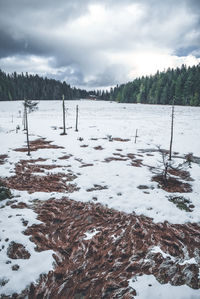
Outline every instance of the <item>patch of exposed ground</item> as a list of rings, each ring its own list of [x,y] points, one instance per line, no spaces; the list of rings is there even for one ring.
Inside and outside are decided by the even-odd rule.
[[[72,181],[78,177],[72,173],[62,174],[64,173],[48,174],[40,176],[33,173],[43,173],[47,170],[54,169],[52,168],[63,167],[59,165],[52,165],[34,164],[40,161],[44,161],[46,160],[41,158],[33,160],[21,160],[16,164],[15,169],[15,175],[1,180],[5,186],[9,188],[23,191],[24,190],[30,193],[37,192],[72,192],[78,189],[75,184],[67,183]]]
[[[39,149],[61,149],[61,148],[63,149],[64,147],[51,144],[52,142],[53,141],[48,141],[44,139],[46,138],[41,138],[31,141],[30,142],[30,151],[37,151]],[[16,148],[15,151],[24,152],[28,151],[27,150],[27,147],[23,148]]]
[[[89,147],[87,146],[89,145],[84,145],[86,144],[79,146],[83,148]]]
[[[99,190],[103,190],[108,189],[108,186],[104,186],[96,184],[92,185],[95,186],[86,190],[88,192],[90,192]]]
[[[0,181],[0,202],[5,200],[6,199],[11,199],[13,197],[11,191],[6,187],[5,183],[1,180]]]
[[[122,142],[127,142],[131,140],[129,139],[125,139],[117,137],[113,137],[115,138],[112,138],[112,140]]]
[[[142,159],[135,159],[131,164],[131,166],[138,167],[142,167]]]
[[[169,169],[168,172],[169,173],[172,175],[179,177],[184,180],[189,181],[194,181],[191,177],[189,172],[187,171],[176,169]]]
[[[7,161],[5,161],[8,157],[8,155],[4,154],[2,155],[0,155],[0,165],[6,164],[4,163]]]
[[[113,157],[109,157],[104,159],[105,160],[103,161],[108,163],[112,161],[124,161],[131,160],[131,164],[129,165],[136,167],[141,167],[143,165],[142,162],[144,160],[136,158],[136,156],[135,154],[131,153],[126,154],[128,155],[123,155],[123,154],[116,152],[118,153],[113,153]],[[143,156],[141,155],[137,155],[138,156]]]
[[[60,157],[57,159],[63,160],[67,160],[71,157],[73,156],[70,154],[69,155],[65,155],[61,157]]]
[[[104,161],[105,162],[110,163],[108,162],[115,161],[126,161],[129,159],[118,157],[107,157],[109,158],[105,158]]]
[[[128,214],[103,207],[97,204],[77,202],[63,198],[59,200],[51,199],[36,206],[34,211],[38,213],[38,219],[44,223],[38,225],[34,225],[26,230],[25,234],[31,236],[31,240],[37,245],[37,250],[41,251],[50,249],[54,250],[55,269],[46,275],[42,275],[37,283],[30,286],[21,296],[27,296],[31,298],[57,298],[61,299],[70,298],[82,298],[86,299],[93,298],[132,298],[137,292],[128,286],[128,280],[135,275],[153,274],[160,283],[169,283],[173,285],[181,285],[185,284],[196,289],[200,288],[200,280],[198,276],[200,264],[200,224],[171,225],[167,222],[154,224],[150,218]],[[86,237],[90,231],[91,238]],[[193,262],[186,261],[193,258]],[[14,298],[23,298],[19,295]]]
[[[96,150],[103,150],[104,148],[100,145],[93,148]]]
[[[21,209],[28,208],[27,204],[23,202],[19,202],[16,204],[17,203],[11,204],[11,208],[16,209]]]
[[[7,250],[7,254],[9,258],[14,259],[28,259],[30,258],[30,254],[22,244],[18,243],[12,241],[9,245],[8,249]]]
[[[137,188],[142,190],[149,189],[149,186],[145,185],[140,185],[138,186],[137,187]]]
[[[183,182],[173,177],[170,177],[166,179],[164,179],[163,175],[157,175],[152,178],[152,181],[156,181],[157,182],[159,187],[168,192],[173,193],[177,192],[181,193],[185,193],[192,192],[192,188],[190,184]]]
[[[83,164],[80,166],[79,167],[81,168],[93,166],[95,164],[89,163],[87,164]]]
[[[184,210],[188,212],[192,212],[194,207],[195,207],[188,198],[186,198],[182,196],[168,196],[168,200],[176,205],[176,207],[180,209],[180,210]]]

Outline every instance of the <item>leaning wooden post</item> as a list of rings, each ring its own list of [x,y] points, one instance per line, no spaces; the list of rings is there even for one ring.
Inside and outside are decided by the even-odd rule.
[[[27,110],[26,102],[25,100],[24,106],[25,110],[25,114],[26,128],[26,132],[27,142],[28,154],[30,157],[30,149],[29,138],[28,125]]]
[[[75,131],[78,132],[78,105],[76,105],[76,124]]]
[[[169,155],[169,159],[171,162],[172,150],[173,135],[174,123],[174,100],[172,106],[171,122],[171,133],[170,144]]]
[[[66,131],[65,116],[65,99],[64,95],[62,95],[63,105],[63,131],[62,135],[66,135]]]

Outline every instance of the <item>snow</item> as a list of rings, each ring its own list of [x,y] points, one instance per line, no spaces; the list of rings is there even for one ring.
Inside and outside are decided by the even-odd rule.
[[[159,145],[164,149],[169,149],[171,106],[123,104],[112,102],[83,101],[66,101],[66,118],[67,136],[61,136],[62,116],[62,101],[47,101],[39,102],[39,110],[28,115],[29,124],[30,140],[34,140],[41,137],[51,140],[53,144],[65,147],[61,149],[41,149],[31,153],[31,158],[24,152],[17,152],[12,149],[26,146],[26,136],[22,129],[22,122],[23,107],[22,102],[0,102],[0,154],[8,154],[5,165],[0,165],[0,177],[9,177],[14,175],[15,163],[22,159],[31,159],[46,158],[46,161],[37,163],[47,165],[51,164],[63,166],[60,168],[50,169],[38,174],[43,176],[49,173],[65,172],[69,169],[78,177],[73,181],[80,190],[66,195],[71,199],[85,202],[92,201],[128,213],[135,213],[153,218],[154,223],[168,221],[172,223],[200,222],[200,202],[199,198],[200,190],[200,165],[192,162],[192,167],[189,171],[194,181],[190,183],[194,191],[186,194],[179,193],[171,194],[157,187],[157,183],[151,180],[153,175],[148,166],[159,167],[160,155],[157,151],[145,152],[150,149],[156,150]],[[15,291],[20,292],[32,281],[36,281],[41,273],[45,273],[52,269],[53,265],[52,251],[36,252],[33,243],[22,232],[26,229],[22,224],[22,218],[29,221],[29,226],[38,222],[36,214],[30,209],[15,209],[5,206],[5,202],[0,202],[0,246],[5,246],[0,253],[0,265],[1,271],[0,282],[2,278],[9,280],[7,284],[0,289],[0,293],[11,294]],[[176,106],[173,149],[180,157],[191,152],[199,157],[200,140],[199,135],[200,107],[184,107]],[[158,288],[158,293],[162,294],[159,298],[166,298],[169,289],[177,298],[184,299],[177,290],[183,290],[182,294],[188,294],[187,298],[197,298],[190,289],[185,286],[176,288],[168,285],[160,285],[150,276],[142,276],[134,283],[140,290],[142,285],[148,285],[149,281]],[[16,260],[20,267],[18,271],[12,271],[11,267],[15,261],[10,264],[5,264],[8,259],[6,253],[10,240],[22,243],[31,254],[31,258],[27,260]],[[13,200],[29,204],[35,199],[46,200],[51,197],[60,198],[66,193],[53,193],[36,192],[30,195],[25,191],[12,190],[14,196]],[[192,213],[179,209],[166,198],[170,195],[187,197],[194,206]],[[130,153],[134,154],[136,159],[142,159],[142,167],[131,166],[131,160],[126,157]],[[79,107],[79,131],[75,133],[75,110],[77,103]],[[121,157],[112,154],[122,154],[126,160],[105,162],[106,157]],[[154,288],[146,286],[137,298],[147,298],[147,291],[151,292]],[[108,135],[130,140],[126,142],[109,141]],[[107,187],[105,189],[88,192],[95,184]],[[85,240],[91,239],[98,231],[85,232]],[[61,160],[57,158],[71,154],[68,160]],[[136,129],[138,129],[137,143],[134,142]],[[139,189],[138,185],[146,185],[148,189]],[[81,168],[82,163],[94,165]],[[176,158],[177,163],[183,162],[183,158]],[[103,150],[94,150],[98,146],[102,146]],[[17,124],[21,129],[16,133]],[[9,238],[9,242],[5,242],[5,238]],[[153,297],[148,297],[156,299],[155,292]],[[83,141],[78,140],[81,136]],[[81,145],[88,145],[82,148]],[[164,253],[155,248],[158,252]]]
[[[33,224],[37,224],[42,223],[36,219],[36,214],[30,209],[13,209],[9,206],[5,206],[1,213],[0,228],[1,249],[0,256],[0,268],[1,270],[0,281],[4,280],[8,281],[5,285],[0,288],[0,294],[10,295],[15,292],[19,292],[26,288],[31,282],[35,282],[39,277],[39,275],[43,273],[48,273],[52,269],[53,261],[52,255],[53,251],[51,250],[40,252],[35,251],[35,244],[29,240],[29,237],[24,235],[23,232],[26,229],[23,225],[22,221],[27,220],[30,226]],[[7,256],[7,252],[8,246],[11,240],[17,243],[24,245],[26,250],[32,255],[29,259],[11,259]],[[12,266],[17,264],[19,267],[19,271],[12,271]]]
[[[155,246],[151,248],[151,252],[157,254],[155,253],[160,253],[163,257],[165,259],[167,258],[180,265],[180,266],[188,264],[198,264],[194,257],[189,259],[188,258],[188,252],[185,252],[185,257],[184,261],[183,261],[179,259],[177,259],[169,254],[167,254],[164,252],[163,251],[159,246]]]
[[[154,246],[151,250],[152,253],[160,253],[163,257],[164,259],[169,258],[174,261],[176,259],[174,257],[168,254],[167,254],[164,252],[163,251],[160,247],[156,246]]]
[[[194,192],[185,195],[195,207],[193,211],[189,213],[179,209],[172,203],[167,200],[169,193],[157,188],[157,183],[151,181],[153,175],[147,166],[139,167],[133,167],[130,160],[124,161],[112,161],[108,163],[104,162],[105,158],[112,157],[114,152],[125,156],[129,153],[135,154],[137,159],[141,159],[144,165],[159,167],[161,158],[159,152],[152,152],[153,156],[149,156],[140,150],[156,149],[158,145],[165,149],[169,149],[170,131],[170,122],[171,106],[124,104],[88,101],[66,101],[67,113],[66,126],[72,128],[67,130],[67,136],[60,136],[62,123],[62,103],[57,101],[44,101],[39,103],[39,110],[29,114],[30,139],[33,140],[41,136],[53,141],[54,144],[64,146],[64,149],[43,149],[31,153],[31,158],[36,159],[40,157],[48,158],[46,162],[37,162],[41,164],[57,164],[63,167],[47,171],[43,174],[59,172],[66,172],[67,167],[71,167],[72,173],[79,174],[75,182],[81,189],[70,196],[73,200],[90,201],[93,197],[97,197],[99,203],[129,213],[134,212],[151,217],[157,222],[168,220],[172,223],[199,222],[200,218],[199,210],[200,206],[199,196],[200,190],[200,170],[199,165],[193,163],[190,173],[195,181],[191,183]],[[10,155],[8,161],[0,170],[0,176],[4,177],[13,175],[14,163],[22,159],[28,159],[26,153],[16,152],[11,149],[26,145],[26,139],[22,129],[16,134],[15,129],[17,125],[23,123],[19,113],[22,109],[22,102],[0,102],[0,108],[1,130],[0,134],[3,141],[1,145],[1,153]],[[178,156],[183,156],[190,152],[199,156],[200,140],[199,135],[200,107],[185,107],[175,106],[175,120],[173,150],[179,152]],[[79,104],[79,132],[75,132],[75,106]],[[87,192],[87,189],[92,188],[94,184],[107,185],[108,189]],[[130,142],[108,141],[107,135],[130,139]],[[92,162],[93,166],[80,168],[81,164],[76,158],[82,159],[85,164]],[[58,160],[58,158],[66,154],[73,154],[68,160]],[[146,193],[137,186],[146,184],[149,188]],[[134,143],[134,136],[137,127],[138,130],[137,144]],[[97,151],[93,148],[100,145],[104,148]],[[83,138],[82,142],[78,140],[79,136]],[[177,163],[184,159],[176,159]],[[88,147],[79,147],[82,145],[88,145]],[[91,138],[100,138],[92,141]]]
[[[91,240],[94,236],[100,232],[101,231],[99,231],[95,229],[94,230],[88,231],[84,234],[87,235],[82,239],[84,240]]]
[[[183,299],[199,299],[199,294],[200,296],[199,290],[196,290],[192,289],[185,285],[181,286],[173,286],[169,284],[161,284],[157,281],[153,275],[145,275],[141,276],[135,277],[129,280],[129,286],[135,289],[137,294],[134,298],[141,299],[147,299],[151,298],[156,299],[166,299],[170,298]]]

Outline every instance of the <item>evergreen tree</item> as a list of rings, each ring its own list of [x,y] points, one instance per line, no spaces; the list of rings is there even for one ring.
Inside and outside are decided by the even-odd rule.
[[[42,78],[37,75],[29,75],[26,71],[26,74],[18,74],[15,72],[12,74],[7,74],[0,70],[0,101],[22,100],[25,98],[32,100],[57,100],[61,99],[63,93],[66,99],[66,100],[70,100],[83,98],[87,98],[89,94],[86,90],[76,89],[78,88],[73,88],[65,82],[61,82],[53,79]]]
[[[187,68],[184,64],[180,68],[172,69],[168,68],[165,72],[158,72],[153,76],[144,77],[138,78],[133,81],[126,84],[121,85],[111,89],[109,94],[105,94],[103,91],[101,98],[105,100],[110,99],[120,102],[131,103],[165,104],[172,105],[175,98],[175,105],[185,105],[200,106],[200,63],[199,65]]]

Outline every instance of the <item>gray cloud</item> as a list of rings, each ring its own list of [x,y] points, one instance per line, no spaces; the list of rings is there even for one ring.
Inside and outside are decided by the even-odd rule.
[[[70,84],[89,88],[94,87],[109,86],[125,82],[133,76],[154,72],[151,59],[155,59],[155,67],[162,68],[167,67],[167,61],[170,67],[179,65],[181,63],[197,63],[200,51],[200,4],[198,0],[167,1],[151,0],[94,0],[61,0],[57,2],[53,0],[14,0],[0,0],[0,67],[6,71],[27,71],[55,78],[61,80],[65,80]],[[193,59],[188,60],[189,55],[194,55]],[[146,70],[144,65],[146,59]]]

